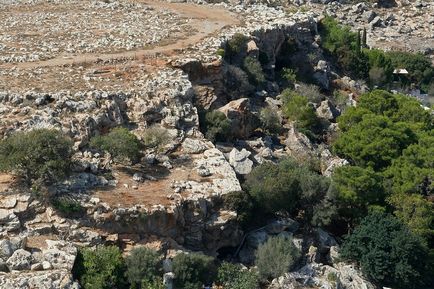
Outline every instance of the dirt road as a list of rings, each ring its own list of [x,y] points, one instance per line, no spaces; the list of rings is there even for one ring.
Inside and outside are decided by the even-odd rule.
[[[115,59],[156,57],[159,54],[172,54],[179,50],[195,44],[207,36],[212,34],[226,26],[235,25],[241,23],[238,19],[228,11],[224,9],[203,5],[199,5],[187,3],[174,3],[151,0],[138,0],[135,2],[140,2],[148,5],[157,10],[168,10],[183,17],[193,19],[190,23],[194,32],[186,38],[175,40],[175,42],[159,46],[158,45],[148,49],[140,49],[116,53],[100,54],[81,54],[66,58],[62,57],[58,57],[42,61],[0,65],[0,68],[28,68],[47,67],[69,65],[83,63],[90,63],[100,61],[105,61]]]

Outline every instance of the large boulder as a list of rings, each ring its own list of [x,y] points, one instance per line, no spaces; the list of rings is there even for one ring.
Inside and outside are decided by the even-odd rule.
[[[17,249],[12,255],[6,262],[7,265],[10,270],[29,270],[31,265],[32,259],[32,254],[29,252],[23,249]]]
[[[244,139],[249,137],[253,131],[257,126],[257,122],[255,122],[255,119],[251,113],[251,109],[250,100],[247,98],[241,98],[230,102],[224,106],[218,109],[226,115],[226,116],[231,122],[231,133],[233,137],[238,138]]]
[[[253,167],[253,161],[248,158],[252,154],[244,148],[240,151],[234,147],[231,152],[229,154],[229,162],[234,169],[236,173],[242,175],[246,175],[250,173]]]

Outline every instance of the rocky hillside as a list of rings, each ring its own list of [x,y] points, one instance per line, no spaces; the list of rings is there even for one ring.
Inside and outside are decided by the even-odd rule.
[[[377,49],[390,45],[408,51],[420,51],[431,56],[434,45],[430,19],[421,21],[434,7],[431,3],[409,3],[399,12],[369,4],[321,3],[294,3],[282,6],[272,3],[209,3],[204,5],[135,1],[37,1],[0,1],[6,7],[1,22],[5,28],[0,34],[0,68],[0,134],[4,143],[15,135],[24,135],[33,131],[58,131],[70,144],[70,161],[64,177],[46,181],[56,166],[46,154],[35,159],[48,167],[43,178],[33,178],[31,173],[18,173],[32,161],[33,153],[51,150],[51,145],[40,145],[36,140],[28,142],[35,145],[21,165],[10,169],[8,156],[14,155],[16,143],[0,146],[0,244],[0,288],[98,288],[83,282],[78,268],[86,256],[83,249],[115,245],[125,257],[134,249],[145,247],[154,249],[163,261],[161,276],[166,288],[181,288],[175,258],[185,252],[201,252],[207,256],[240,264],[254,272],[256,252],[268,240],[278,237],[288,238],[300,255],[292,269],[286,268],[284,274],[256,284],[264,288],[379,288],[380,283],[367,277],[356,263],[341,259],[339,255],[343,225],[334,230],[320,222],[314,225],[307,221],[309,208],[328,202],[328,189],[311,196],[308,204],[297,203],[296,212],[263,212],[256,207],[248,224],[241,222],[242,210],[227,203],[234,192],[246,191],[256,168],[292,158],[327,184],[337,168],[353,163],[350,157],[336,154],[331,147],[340,132],[336,118],[357,104],[360,96],[371,90],[370,82],[348,73],[324,46],[323,11],[355,29],[368,27],[367,45]],[[98,145],[104,137],[122,127],[133,142],[120,138],[107,145]],[[307,97],[294,104],[294,112],[302,108],[307,125],[290,115],[288,103],[297,98],[292,92]],[[137,157],[119,158],[127,147],[137,142]],[[107,283],[105,288],[125,288],[120,285]],[[394,46],[406,36],[405,47]],[[74,14],[65,18],[70,7],[76,9]],[[215,10],[215,18],[201,24]],[[34,25],[41,25],[41,31],[32,31]]]

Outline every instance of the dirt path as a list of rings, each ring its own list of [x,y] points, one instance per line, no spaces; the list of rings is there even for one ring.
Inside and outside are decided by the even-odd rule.
[[[0,65],[0,68],[28,68],[47,67],[69,65],[83,63],[90,63],[100,61],[104,61],[116,59],[124,59],[151,58],[156,57],[160,54],[172,54],[179,50],[192,45],[226,26],[235,25],[241,22],[228,11],[224,9],[203,5],[199,5],[187,3],[174,3],[151,0],[135,0],[148,5],[157,10],[168,10],[181,16],[193,19],[190,23],[194,31],[192,35],[169,44],[147,48],[116,53],[100,54],[82,54],[68,58],[62,57],[58,57],[42,61]]]

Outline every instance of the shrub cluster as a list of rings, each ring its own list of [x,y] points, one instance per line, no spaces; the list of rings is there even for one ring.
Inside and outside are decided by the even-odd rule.
[[[111,130],[107,135],[96,136],[92,138],[90,142],[90,146],[110,153],[112,157],[116,160],[120,162],[130,161],[134,162],[138,160],[140,156],[142,145],[135,135],[131,133],[127,128],[118,127]]]
[[[42,129],[38,129],[27,132],[18,132],[0,142],[0,170],[10,172],[22,178],[29,184],[37,183],[50,184],[63,178],[69,171],[71,163],[72,149],[72,141],[66,137],[58,130]]]
[[[405,52],[386,52],[374,49],[373,50],[365,49],[366,30],[363,37],[358,33],[351,32],[349,27],[339,25],[337,21],[328,15],[321,22],[319,28],[324,49],[337,59],[337,61],[345,72],[357,78],[368,80],[373,86],[384,87],[389,87],[393,81],[397,80],[402,87],[408,87],[412,82],[420,87],[423,91],[428,92],[434,85],[434,67],[429,58],[421,54],[417,54]],[[399,68],[405,68],[410,74],[394,79],[393,70]]]
[[[287,238],[278,236],[269,238],[265,243],[259,246],[256,252],[256,259],[255,263],[258,268],[259,275],[262,280],[266,280],[276,278],[283,275],[291,269],[294,265],[300,256],[300,252],[295,246],[292,241],[292,238]]]

